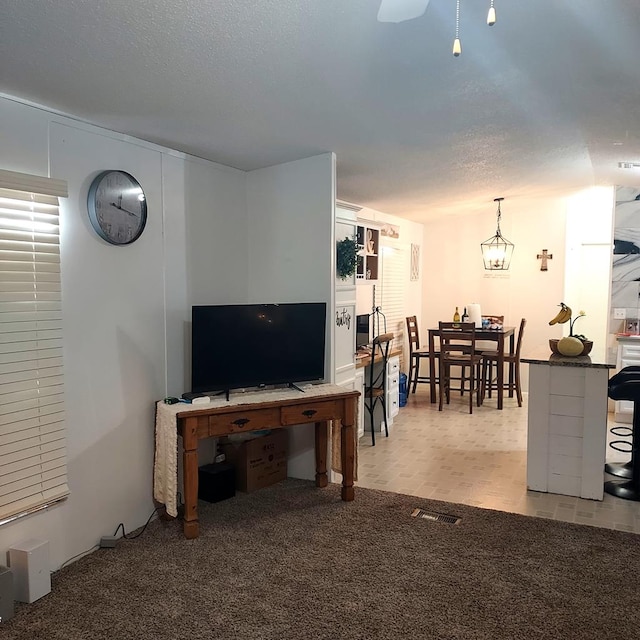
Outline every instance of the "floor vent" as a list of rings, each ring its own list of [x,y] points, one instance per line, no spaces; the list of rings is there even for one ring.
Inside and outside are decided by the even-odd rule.
[[[422,509],[417,508],[412,511],[411,516],[438,522],[441,522],[449,524],[459,524],[462,518],[455,516],[433,512],[426,511]]]

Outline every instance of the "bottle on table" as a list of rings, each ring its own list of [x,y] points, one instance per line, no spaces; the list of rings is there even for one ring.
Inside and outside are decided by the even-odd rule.
[[[456,305],[455,310],[453,317],[453,322],[460,322],[461,319],[458,308]]]
[[[467,312],[467,308],[465,306],[463,312],[461,319],[462,323],[469,322],[469,316]]]

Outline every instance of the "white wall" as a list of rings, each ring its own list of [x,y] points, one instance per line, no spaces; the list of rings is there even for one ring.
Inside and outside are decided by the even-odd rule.
[[[564,260],[565,252],[566,202],[564,198],[533,199],[513,198],[502,202],[501,231],[515,246],[510,269],[505,272],[484,271],[480,243],[492,236],[496,229],[496,208],[491,201],[486,209],[473,215],[448,216],[426,224],[422,264],[423,278],[422,320],[420,325],[421,339],[425,341],[427,328],[437,326],[438,320],[451,320],[456,306],[462,311],[464,306],[473,302],[479,303],[483,314],[505,315],[505,324],[517,327],[522,317],[527,319],[523,348],[523,356],[526,351],[548,343],[548,339],[562,335],[560,329],[549,327],[548,322],[556,313],[560,302],[564,300]],[[536,257],[544,248],[554,256],[548,263],[548,271],[540,271],[541,262]],[[523,368],[523,388],[528,386],[528,366]]]
[[[157,151],[57,122],[50,123],[51,175],[68,180],[69,196],[62,204],[61,261],[63,292],[64,353],[68,468],[71,497],[63,507],[68,521],[86,523],[66,533],[65,554],[114,530],[121,521],[129,532],[145,511],[150,515],[154,507],[147,491],[142,491],[153,462],[153,452],[148,443],[149,427],[154,418],[154,401],[163,396],[165,386],[164,295],[162,242],[162,216],[153,214],[162,211],[161,156]],[[149,213],[145,232],[135,244],[121,247],[110,245],[96,236],[85,214],[87,193],[91,180],[104,168],[121,168],[138,178],[145,191]],[[109,502],[98,498],[102,494]]]
[[[574,320],[581,309],[587,314],[574,324],[574,333],[585,335],[599,345],[607,344],[610,299],[611,271],[611,259],[613,248],[613,228],[614,188],[601,186],[586,189],[571,196],[567,201],[567,237],[565,283],[565,302],[571,306]],[[568,323],[563,326],[564,336],[569,334]]]
[[[69,197],[61,202],[61,239],[68,458],[70,497],[59,505],[0,527],[0,565],[6,549],[28,537],[49,539],[51,569],[94,546],[102,535],[112,535],[121,522],[128,532],[144,524],[153,510],[152,493],[154,403],[168,394],[177,395],[189,389],[190,305],[258,301],[332,301],[334,276],[333,249],[335,190],[335,157],[331,153],[248,174],[54,114],[43,108],[26,105],[7,96],[0,96],[0,168],[63,179],[69,184]],[[148,222],[142,237],[132,245],[119,247],[105,243],[93,231],[87,216],[86,193],[95,174],[110,167],[128,171],[141,182],[148,200]],[[313,438],[294,437],[294,461],[289,473],[303,477],[314,476]],[[331,332],[327,332],[327,353],[331,354]]]
[[[28,537],[49,539],[51,569],[95,545],[101,536],[113,534],[121,521],[127,532],[144,524],[153,510],[152,483],[154,403],[169,393],[177,395],[187,389],[186,336],[191,300],[245,300],[247,289],[246,184],[243,173],[82,123],[0,96],[0,168],[64,179],[69,183],[69,197],[61,201],[61,261],[63,289],[67,443],[70,497],[59,505],[0,527],[0,565],[6,549]],[[148,198],[149,212],[146,229],[137,243],[121,247],[106,244],[92,231],[87,215],[86,200],[89,183],[99,171],[109,168],[125,169],[139,179]],[[240,266],[234,270],[228,267],[233,260]]]
[[[332,266],[335,207],[335,154],[330,153],[254,171],[247,173],[248,236],[249,240],[248,259],[249,268],[248,285],[249,300],[254,302],[323,301],[330,302],[333,288],[333,273]]]
[[[331,347],[335,270],[334,264],[335,186],[335,155],[330,153],[254,171],[247,174],[248,245],[248,302],[326,302],[327,316],[325,376],[328,382],[333,381],[332,351]],[[288,472],[291,477],[310,479],[315,478],[314,425],[303,425],[290,430]]]

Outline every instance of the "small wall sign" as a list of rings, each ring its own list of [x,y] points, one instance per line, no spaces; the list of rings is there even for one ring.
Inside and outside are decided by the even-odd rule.
[[[347,309],[343,308],[342,310],[336,310],[336,327],[344,327],[348,330],[350,329],[351,321],[351,315]]]

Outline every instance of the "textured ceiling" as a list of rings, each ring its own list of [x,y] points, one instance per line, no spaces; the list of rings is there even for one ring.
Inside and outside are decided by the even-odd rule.
[[[499,21],[492,28],[486,25],[487,0],[462,0],[460,27],[463,51],[459,59],[450,55],[456,19],[454,0],[432,0],[424,16],[401,24],[377,23],[378,0],[41,0],[3,0],[0,9],[0,92],[112,129],[247,171],[334,150],[338,159],[338,198],[416,220],[455,211],[493,208],[493,197],[538,197],[598,183],[622,184],[630,179],[617,168],[617,161],[640,162],[640,0],[494,0]]]

